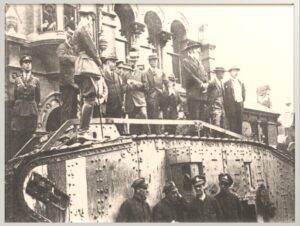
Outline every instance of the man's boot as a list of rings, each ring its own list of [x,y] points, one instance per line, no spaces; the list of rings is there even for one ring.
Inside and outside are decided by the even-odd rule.
[[[84,103],[82,109],[82,113],[80,123],[80,128],[78,132],[78,139],[91,140],[95,140],[95,138],[94,138],[88,133],[89,131],[90,122],[92,117],[93,112],[94,102],[90,101],[84,101]]]

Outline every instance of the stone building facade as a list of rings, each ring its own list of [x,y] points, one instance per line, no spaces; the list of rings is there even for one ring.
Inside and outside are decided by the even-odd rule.
[[[212,54],[215,46],[205,40],[205,30],[207,26],[203,25],[196,29],[192,27],[184,15],[171,6],[115,4],[98,4],[93,6],[96,16],[93,32],[93,37],[101,56],[115,52],[118,58],[126,62],[126,57],[132,47],[138,47],[140,53],[139,66],[148,67],[147,56],[152,53],[157,53],[159,57],[159,66],[167,74],[174,73],[182,87],[185,88],[185,80],[181,74],[181,62],[182,56],[180,50],[186,46],[188,42],[202,42],[202,61],[206,70],[210,72],[213,59]],[[33,58],[33,74],[39,78],[41,83],[41,101],[42,105],[38,119],[38,131],[52,131],[58,128],[59,108],[61,104],[58,81],[59,71],[59,65],[56,50],[57,46],[65,40],[64,30],[69,27],[73,30],[78,22],[78,11],[81,5],[73,4],[44,4],[34,5],[30,4],[16,5],[11,4],[6,6],[5,63],[6,78],[5,82],[6,126],[6,144],[9,144],[11,112],[13,101],[13,85],[15,77],[20,71],[19,59],[24,54],[30,54]]]

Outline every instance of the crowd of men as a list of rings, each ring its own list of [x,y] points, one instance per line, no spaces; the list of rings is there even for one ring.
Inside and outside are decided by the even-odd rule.
[[[243,220],[242,206],[237,196],[230,191],[230,187],[233,183],[232,177],[227,173],[222,173],[218,176],[220,192],[214,196],[209,195],[205,192],[206,188],[206,177],[203,175],[198,175],[192,178],[191,181],[195,192],[195,196],[189,203],[180,193],[177,187],[173,181],[167,181],[163,189],[164,197],[151,209],[147,202],[148,186],[144,178],[140,178],[134,181],[132,185],[134,192],[133,197],[128,199],[123,202],[119,210],[116,220],[118,222],[242,222]]]
[[[142,71],[137,64],[139,58],[138,51],[133,49],[127,57],[127,63],[118,60],[116,55],[112,54],[105,57],[100,57],[92,37],[91,26],[95,17],[94,10],[82,7],[79,11],[80,21],[74,32],[69,26],[66,30],[66,41],[58,46],[57,53],[60,66],[60,91],[62,95],[61,122],[77,117],[78,93],[81,98],[80,127],[77,135],[86,139],[92,139],[89,134],[89,126],[92,117],[99,117],[122,118],[126,117],[140,119],[182,119],[201,120],[223,128],[229,129],[237,133],[242,133],[242,111],[245,98],[245,89],[243,84],[237,77],[240,69],[236,67],[228,68],[231,78],[224,83],[223,78],[226,71],[223,67],[218,67],[213,71],[217,76],[210,80],[200,59],[200,44],[189,44],[182,51],[184,58],[182,62],[182,76],[185,80],[186,87],[187,111],[183,111],[185,102],[181,98],[179,85],[174,74],[166,75],[158,66],[158,55],[152,54],[148,57],[149,69]],[[31,74],[31,56],[23,56],[20,61],[23,73],[16,79],[14,117],[12,124],[12,130],[19,136],[30,129],[29,136],[33,133],[36,127],[37,107],[40,101],[39,80]],[[162,131],[162,125],[130,125],[130,134],[154,133],[158,134],[164,132],[174,134],[178,132],[176,125],[165,126]],[[189,135],[198,135],[195,126],[188,129]],[[118,125],[118,129],[121,134],[125,132],[123,126]],[[208,131],[203,130],[203,135],[207,135]],[[221,135],[214,132],[215,136]],[[25,126],[30,122],[31,126]]]

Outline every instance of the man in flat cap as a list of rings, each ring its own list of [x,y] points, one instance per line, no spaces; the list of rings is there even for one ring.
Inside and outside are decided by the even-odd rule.
[[[190,223],[191,222],[217,222],[221,220],[222,218],[222,211],[218,202],[215,198],[211,196],[206,194],[204,190],[206,182],[206,179],[204,175],[196,175],[191,181],[195,191],[196,195],[196,196],[191,202],[189,206],[189,210],[188,214]]]
[[[116,74],[116,64],[117,58],[115,54],[111,54],[105,58],[104,61],[104,76],[106,84],[108,88],[108,97],[107,102],[106,115],[107,117],[116,118],[121,118],[122,116],[122,107],[124,98],[123,97],[124,94],[122,86],[122,82],[121,78],[117,72]],[[122,125],[117,125],[117,127],[121,135],[123,131]]]
[[[94,106],[98,95],[98,90],[96,82],[103,73],[101,59],[100,61],[99,55],[92,37],[92,31],[93,21],[95,17],[95,13],[92,5],[81,5],[80,9],[78,12],[80,17],[80,21],[74,33],[73,39],[73,43],[76,50],[78,54],[78,57],[75,62],[75,81],[78,85],[83,99],[83,105],[81,110],[80,127],[78,134],[78,138],[93,140],[93,138],[89,132],[89,128]]]
[[[145,95],[148,89],[148,82],[145,75],[142,71],[138,69],[136,65],[139,57],[137,49],[132,49],[128,58],[129,63],[132,69],[131,73],[124,74],[123,81],[123,89],[125,92],[125,113],[128,114],[129,118],[146,119],[148,118],[147,113],[147,107],[146,102]],[[130,130],[131,134],[150,134],[150,129],[148,125],[131,125]]]
[[[216,67],[214,71],[213,71],[216,75],[217,76],[210,81],[209,81],[208,85],[207,94],[209,107],[211,123],[212,124],[222,128],[226,128],[226,122],[224,106],[224,90],[223,79],[225,71],[226,70],[222,67]],[[223,136],[216,131],[213,131],[213,136]]]
[[[179,111],[183,111],[183,105],[182,107],[183,102],[180,95],[181,88],[180,85],[176,82],[177,78],[176,77],[173,73],[168,76],[169,83],[168,81],[168,88],[167,95],[164,102],[165,108],[164,106],[163,113],[163,118],[166,119],[171,119],[175,120],[178,119],[178,115]],[[165,128],[165,132],[167,132],[170,134],[175,134],[176,130],[176,125],[166,125]]]
[[[183,222],[184,220],[184,215],[187,207],[187,203],[180,193],[179,193],[178,189],[173,181],[168,181],[165,185],[163,189],[163,193],[165,193],[165,197],[161,200],[154,206],[152,211],[153,213],[153,221],[156,222]]]
[[[229,173],[220,173],[218,177],[220,189],[220,191],[215,197],[218,201],[220,205],[223,212],[222,221],[223,222],[241,222],[242,220],[242,209],[241,204],[239,199],[235,194],[231,193],[229,187],[233,184],[233,180]]]
[[[116,222],[151,222],[151,210],[149,205],[146,201],[146,197],[147,193],[148,185],[145,180],[145,178],[140,178],[136,180],[135,180],[132,185],[131,187],[134,189],[134,193],[133,197],[124,201],[121,206],[118,214],[116,220]]]
[[[186,53],[186,55],[182,62],[183,67],[182,72],[184,78],[186,82],[186,91],[188,110],[188,119],[193,120],[200,120],[208,122],[209,120],[207,101],[207,85],[208,77],[203,65],[200,59],[200,43],[189,43],[187,47],[181,51],[184,53]],[[192,126],[191,135],[197,135],[195,128]]]
[[[36,130],[38,113],[38,107],[40,103],[40,83],[39,79],[32,74],[32,57],[28,55],[25,55],[20,58],[20,64],[22,71],[20,75],[15,79],[14,90],[14,104],[12,117],[11,128],[13,132],[13,143],[12,141],[13,149],[13,153],[10,154],[15,154],[32,136]]]
[[[57,51],[57,55],[59,60],[60,68],[60,91],[62,95],[61,117],[60,119],[62,124],[69,119],[77,118],[77,94],[79,93],[79,89],[78,85],[74,81],[74,72],[75,62],[77,58],[75,54],[72,42],[73,31],[69,28],[66,32],[66,37],[65,41],[58,46]]]
[[[148,56],[149,65],[150,65],[149,69],[145,72],[146,79],[148,80],[148,89],[146,95],[147,108],[148,118],[151,119],[159,119],[160,111],[161,113],[164,107],[163,100],[168,89],[168,79],[165,73],[157,67],[158,65],[158,57],[156,54],[152,54]],[[156,134],[160,134],[161,130],[160,125],[151,125],[151,132]]]
[[[242,134],[242,120],[243,104],[245,100],[245,89],[244,85],[238,78],[238,73],[240,70],[238,67],[234,66],[228,70],[231,76],[231,77],[228,81],[224,83],[225,95],[224,101],[226,116],[229,123],[229,129],[234,132],[237,133]]]

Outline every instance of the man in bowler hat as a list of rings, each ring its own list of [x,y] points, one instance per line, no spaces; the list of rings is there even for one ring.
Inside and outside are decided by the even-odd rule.
[[[242,220],[242,209],[241,204],[239,199],[235,194],[231,193],[229,187],[233,184],[233,180],[229,173],[220,173],[218,177],[220,189],[220,191],[215,197],[219,202],[220,205],[223,212],[223,215],[222,222],[241,222]]]
[[[182,72],[186,82],[186,91],[188,111],[188,119],[193,120],[200,120],[208,122],[209,120],[207,101],[207,95],[208,77],[203,65],[200,59],[200,43],[190,43],[186,48],[181,51],[184,53],[186,53],[186,55],[182,62],[183,67]],[[194,126],[193,128],[192,126],[191,135],[195,135],[196,131]]]
[[[178,189],[173,181],[168,181],[165,185],[163,189],[163,193],[165,194],[165,197],[156,204],[153,208],[153,221],[156,222],[183,222],[184,220],[184,215],[187,207],[187,203],[180,193],[179,193]]]
[[[196,194],[196,196],[191,202],[189,206],[188,216],[190,222],[217,222],[221,221],[223,213],[218,202],[215,198],[211,196],[206,194],[204,190],[206,182],[206,177],[203,175],[198,175],[191,179],[191,181],[193,186]]]
[[[146,201],[148,190],[148,185],[145,180],[145,178],[139,178],[134,181],[131,187],[134,189],[134,193],[133,197],[124,201],[121,206],[116,220],[118,222],[151,222],[151,210],[149,205]]]

